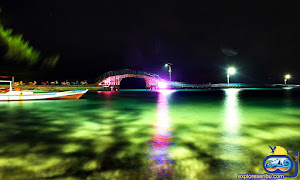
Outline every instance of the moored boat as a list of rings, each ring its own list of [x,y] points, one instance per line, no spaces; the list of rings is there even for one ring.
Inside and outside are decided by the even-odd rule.
[[[1,82],[11,83],[10,84],[9,91],[2,91],[2,93],[0,93],[0,101],[15,101],[34,100],[43,100],[62,99],[78,99],[82,97],[88,90],[89,89],[83,90],[78,90],[59,92],[48,92],[44,93],[37,91],[12,91],[11,82],[12,81],[0,81]]]

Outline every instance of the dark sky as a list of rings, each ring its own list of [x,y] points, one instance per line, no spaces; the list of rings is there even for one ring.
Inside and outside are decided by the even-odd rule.
[[[0,4],[2,11],[1,18],[5,26],[14,29],[15,33],[23,34],[25,40],[29,41],[34,47],[46,54],[59,53],[61,57],[55,69],[47,72],[34,71],[35,75],[52,80],[56,78],[64,79],[69,78],[88,79],[92,81],[107,71],[129,68],[155,73],[167,78],[167,70],[163,65],[167,62],[173,63],[173,74],[174,80],[193,83],[226,82],[226,68],[231,65],[238,68],[238,73],[231,78],[233,82],[262,83],[270,81],[279,83],[283,82],[282,78],[285,73],[291,73],[293,78],[290,82],[298,83],[300,79],[299,65],[300,35],[300,14],[299,7],[291,1],[284,0],[277,4],[273,1],[225,1],[201,0],[193,1],[152,1],[141,0],[137,1],[89,0],[38,0],[34,1],[2,0]],[[238,52],[234,57],[222,53],[222,48],[227,51]]]

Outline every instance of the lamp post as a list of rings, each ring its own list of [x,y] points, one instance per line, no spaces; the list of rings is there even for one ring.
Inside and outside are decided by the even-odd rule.
[[[291,75],[290,74],[286,74],[284,78],[284,84],[286,85],[287,80],[291,78]]]
[[[227,81],[228,87],[230,82],[229,80],[230,76],[231,75],[235,74],[236,70],[234,67],[231,67],[227,69]]]
[[[172,69],[171,68],[172,64],[171,63],[167,63],[166,62],[165,67],[168,67],[169,76],[170,82],[172,78],[171,77]]]

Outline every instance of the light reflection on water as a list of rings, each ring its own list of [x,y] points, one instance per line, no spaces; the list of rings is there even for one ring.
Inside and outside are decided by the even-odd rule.
[[[149,162],[148,167],[154,177],[164,179],[169,177],[172,175],[173,167],[173,162],[170,157],[169,151],[173,144],[172,140],[173,138],[173,130],[172,130],[168,108],[168,98],[171,93],[167,91],[160,91],[158,97],[156,121],[155,125],[153,126],[154,130],[154,134],[150,141],[148,142],[149,146],[148,153]]]
[[[239,100],[238,96],[240,89],[226,89],[225,92],[225,99],[224,103],[225,109],[225,131],[227,136],[237,136],[237,135],[239,132],[239,127],[240,119],[239,110],[240,106],[239,105]]]
[[[0,102],[0,179],[53,179],[57,178],[66,179],[156,179],[236,179],[237,173],[264,173],[262,166],[263,159],[269,152],[269,145],[274,146],[278,145],[293,150],[299,148],[300,136],[300,91],[290,90],[275,91],[267,90],[245,90],[230,89],[226,90],[203,90],[196,92],[174,92],[170,91],[154,92],[106,92],[97,94],[89,93],[79,100],[8,102]]]
[[[240,163],[242,160],[242,153],[241,148],[238,144],[240,133],[240,124],[241,120],[239,100],[239,95],[240,89],[225,89],[224,110],[224,120],[223,124],[221,142],[219,148],[220,154],[217,156],[221,159],[220,166],[220,174],[223,174],[223,176],[228,178],[237,175],[238,170],[245,169],[245,164]]]

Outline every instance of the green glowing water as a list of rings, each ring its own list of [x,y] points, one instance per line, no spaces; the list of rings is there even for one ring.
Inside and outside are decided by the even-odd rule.
[[[263,159],[269,154],[270,150],[269,146],[281,146],[291,151],[299,150],[300,144],[300,90],[266,90],[262,89],[246,90],[229,89],[223,90],[160,92],[111,92],[89,93],[79,100],[36,101],[16,102],[0,102],[0,179],[41,179],[45,178],[60,179],[187,179],[236,179],[238,173],[247,173],[256,174],[265,172],[262,166]]]

